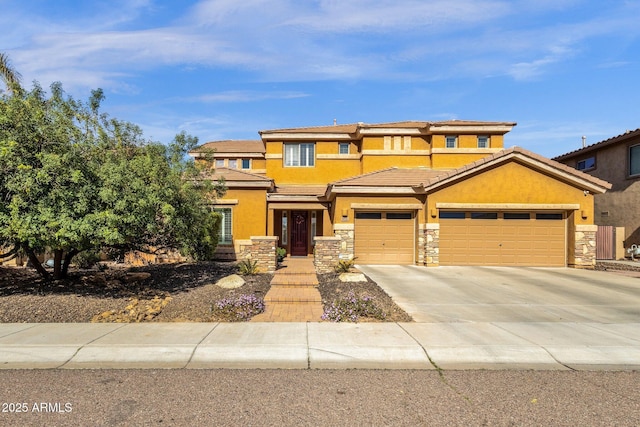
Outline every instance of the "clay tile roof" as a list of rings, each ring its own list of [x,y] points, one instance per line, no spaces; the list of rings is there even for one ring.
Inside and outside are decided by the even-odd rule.
[[[265,184],[272,183],[272,179],[269,178],[263,175],[260,175],[239,170],[221,167],[215,169],[213,173],[209,173],[205,176],[209,179],[213,180],[217,180],[221,178],[228,182],[257,183],[261,183]]]
[[[467,125],[470,126],[493,125],[508,125],[513,126],[517,124],[514,122],[492,122],[482,121],[460,120],[449,120],[445,121],[440,121],[431,123],[431,125],[435,127],[440,126],[462,125],[463,126]]]
[[[274,192],[275,194],[290,195],[300,195],[319,196],[324,195],[326,190],[326,186],[313,186],[277,186]]]
[[[628,130],[624,133],[607,139],[567,153],[557,156],[552,159],[556,160],[563,160],[580,154],[587,153],[591,151],[621,142],[631,138],[640,136],[640,128],[639,128],[632,131]]]
[[[322,126],[310,127],[290,128],[280,129],[264,130],[259,132],[260,134],[279,133],[356,133],[359,124],[343,124],[341,125],[334,125]]]
[[[331,183],[335,186],[356,186],[379,187],[407,187],[405,186],[417,187],[421,186],[423,182],[427,181],[433,177],[442,175],[445,171],[425,168],[400,168],[395,167],[387,169],[381,170]]]
[[[577,170],[574,168],[550,159],[520,147],[512,147],[500,151],[457,169],[445,172],[440,175],[431,178],[424,182],[425,187],[433,187],[450,178],[476,170],[480,170],[497,161],[506,160],[512,157],[517,157],[523,159],[532,163],[536,162],[543,165],[574,177],[583,181],[587,181],[596,187],[600,187],[603,191],[611,188],[611,184],[605,181],[593,176]]]
[[[369,128],[428,128],[431,122],[423,121],[402,121],[400,122],[393,122],[385,123],[371,124],[361,123],[359,126]]]
[[[208,142],[192,150],[192,154],[206,150],[215,150],[215,153],[265,153],[265,148],[264,143],[260,140],[224,140],[220,141],[214,141]]]

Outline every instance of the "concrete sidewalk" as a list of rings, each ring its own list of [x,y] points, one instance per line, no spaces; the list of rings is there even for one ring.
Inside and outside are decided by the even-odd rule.
[[[621,324],[544,322],[428,323],[364,323],[354,324],[321,322],[293,323],[251,323],[46,324],[0,324],[0,369],[92,368],[212,368],[350,369],[540,369],[544,370],[583,369],[627,370],[640,368],[640,323]]]

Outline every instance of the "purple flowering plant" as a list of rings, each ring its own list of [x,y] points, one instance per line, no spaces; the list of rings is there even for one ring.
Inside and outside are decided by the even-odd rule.
[[[229,321],[247,321],[252,317],[265,311],[265,307],[264,300],[252,294],[243,294],[238,296],[231,296],[217,301],[212,307],[212,311],[217,317],[225,319]]]
[[[382,320],[387,316],[383,310],[376,306],[372,297],[366,295],[361,297],[356,295],[353,291],[350,291],[345,298],[338,299],[325,308],[324,312],[321,316],[322,320],[326,320],[336,322],[357,322],[362,318],[372,318]]]

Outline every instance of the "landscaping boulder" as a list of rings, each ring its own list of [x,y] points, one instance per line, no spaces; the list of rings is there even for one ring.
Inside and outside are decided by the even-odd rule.
[[[367,282],[367,280],[364,274],[362,273],[341,273],[339,277],[340,281],[345,282],[357,283],[358,282]]]
[[[240,287],[245,284],[245,280],[240,276],[236,274],[232,274],[234,275],[227,276],[219,280],[216,284],[218,286],[225,289],[235,289]]]

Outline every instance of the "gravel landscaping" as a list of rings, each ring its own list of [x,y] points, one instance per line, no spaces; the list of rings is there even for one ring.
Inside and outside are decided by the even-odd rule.
[[[237,273],[235,263],[201,262],[196,263],[162,264],[139,267],[128,267],[122,264],[103,264],[101,268],[71,271],[69,279],[64,281],[45,281],[33,270],[28,268],[0,266],[0,323],[132,322],[189,322],[234,321],[228,314],[213,309],[218,301],[229,300],[245,295],[251,295],[261,299],[269,291],[272,274],[262,274],[244,276],[245,284],[237,289],[225,289],[215,284],[219,279]],[[361,318],[357,321],[411,321],[410,317],[392,302],[390,297],[372,281],[357,283],[342,283],[335,274],[319,275],[320,291],[325,308],[335,301],[348,295],[350,291],[359,296],[373,297],[376,305],[387,314],[382,319]]]

